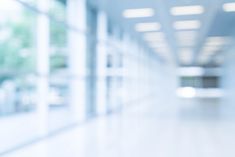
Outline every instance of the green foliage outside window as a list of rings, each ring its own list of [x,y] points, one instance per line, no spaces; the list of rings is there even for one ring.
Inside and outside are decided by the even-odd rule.
[[[0,69],[10,71],[18,71],[16,72],[25,71],[33,71],[35,68],[35,64],[34,66],[35,60],[34,45],[34,35],[36,30],[34,30],[35,18],[31,12],[24,11],[20,17],[19,16],[19,20],[12,20],[10,19],[4,23],[0,23],[0,26],[1,30],[5,35],[4,40],[3,38],[0,42]]]
[[[52,72],[57,70],[60,69],[66,68],[66,64],[67,60],[66,56],[67,38],[67,29],[65,24],[66,14],[66,8],[65,3],[61,3],[63,2],[57,0],[53,0],[51,4],[50,14],[55,18],[50,21],[50,41],[51,51],[50,64],[50,68]]]

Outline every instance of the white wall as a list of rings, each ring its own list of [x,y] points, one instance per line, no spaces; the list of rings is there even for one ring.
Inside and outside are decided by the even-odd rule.
[[[235,95],[234,97],[235,91],[235,47],[231,48],[230,48],[228,52],[226,52],[225,63],[223,67],[223,71],[222,84],[222,88],[223,88],[225,92],[225,96],[224,96],[222,109],[221,111],[224,116],[232,120],[233,119],[235,119]]]

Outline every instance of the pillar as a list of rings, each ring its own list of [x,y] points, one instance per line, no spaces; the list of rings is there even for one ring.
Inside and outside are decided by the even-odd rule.
[[[87,115],[86,113],[87,95],[86,80],[87,82],[87,68],[86,64],[87,58],[86,54],[87,52],[87,44],[86,40],[87,38],[86,33],[87,29],[86,12],[87,11],[86,0],[67,0],[67,22],[69,26],[73,28],[68,31],[68,55],[69,77],[69,104],[72,111],[72,115],[75,122],[81,122],[85,120]]]
[[[106,114],[108,110],[107,94],[107,82],[106,84],[107,78],[107,46],[108,46],[106,42],[108,41],[108,21],[106,13],[102,11],[101,10],[98,14],[98,16],[97,23],[98,21],[97,28],[97,36],[98,40],[97,45],[97,114],[100,115]]]
[[[37,121],[39,128],[39,132],[42,136],[46,134],[47,134],[47,130],[48,112],[49,96],[48,98],[49,92],[49,85],[48,81],[49,69],[49,18],[44,14],[38,14],[37,19],[37,31],[36,29],[37,37],[36,41],[37,57],[37,86],[37,109],[38,121]],[[37,3],[38,9],[43,12],[48,12],[49,8],[48,1],[46,0],[38,0]]]

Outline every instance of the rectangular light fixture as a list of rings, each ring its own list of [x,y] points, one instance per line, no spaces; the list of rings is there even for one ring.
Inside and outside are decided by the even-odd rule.
[[[190,47],[195,45],[196,43],[197,32],[195,31],[177,31],[176,34],[176,38],[179,45],[183,47]]]
[[[169,53],[170,51],[169,47],[158,47],[160,48],[156,48],[154,49],[160,53]]]
[[[154,13],[154,9],[150,8],[141,8],[137,9],[128,9],[123,12],[123,16],[126,18],[137,18],[150,17],[154,16],[155,12]]]
[[[235,12],[235,3],[225,3],[223,6],[223,10],[226,12]]]
[[[173,26],[175,26],[173,27],[177,30],[184,30],[197,29],[201,27],[201,22],[197,20],[186,20],[184,21],[176,21]]]
[[[177,32],[176,33],[176,38],[180,40],[183,39],[189,40],[196,39],[197,33],[196,31],[179,31]]]
[[[219,46],[228,44],[230,41],[228,37],[216,36],[212,37],[208,37],[206,41],[206,45],[215,46]]]
[[[144,32],[155,31],[159,31],[161,29],[161,25],[160,24],[156,22],[151,22],[153,23],[137,23],[135,26],[135,30],[138,32]]]
[[[144,39],[147,41],[152,42],[157,42],[164,41],[165,40],[165,36],[164,33],[160,32],[153,32],[149,33],[145,33],[144,35]]]
[[[198,63],[204,65],[202,64],[207,64],[210,60],[211,56],[210,55],[202,54],[197,58],[197,61]]]
[[[220,50],[222,48],[219,46],[206,46],[202,49],[202,53],[209,55],[209,54],[213,54]]]
[[[149,45],[151,48],[157,48],[168,47],[167,43],[164,41],[160,41],[162,42],[150,42]]]
[[[195,15],[204,13],[204,7],[199,5],[195,5],[193,6],[183,6],[175,7],[171,8],[171,11],[170,11],[172,15],[176,16],[185,15]]]

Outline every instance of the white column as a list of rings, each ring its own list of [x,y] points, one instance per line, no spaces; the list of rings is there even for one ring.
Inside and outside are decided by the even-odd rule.
[[[98,14],[98,18],[97,20],[98,24],[97,25],[97,36],[98,40],[97,47],[97,78],[98,76],[97,83],[97,114],[101,115],[107,113],[107,89],[106,79],[107,77],[107,66],[106,68],[107,60],[107,43],[104,42],[108,41],[108,23],[106,14],[102,11],[101,10]]]
[[[124,51],[123,60],[123,65],[124,71],[123,73],[124,77],[123,81],[124,81],[123,97],[122,95],[123,99],[124,105],[127,105],[132,99],[132,91],[129,90],[132,90],[132,85],[133,83],[131,79],[132,79],[132,71],[131,66],[133,62],[133,58],[131,58],[132,45],[130,36],[127,34],[125,34],[123,41],[123,47]]]
[[[37,21],[37,27],[36,34],[37,32],[37,37],[36,41],[37,41],[36,45],[37,51],[37,72],[38,76],[37,83],[37,89],[38,93],[37,98],[37,111],[38,119],[37,123],[39,127],[39,132],[42,136],[43,135],[47,134],[47,130],[48,112],[49,96],[48,98],[49,92],[49,85],[48,81],[49,69],[49,20],[47,16],[43,14],[38,14]],[[38,7],[42,12],[46,12],[49,10],[48,1],[49,0],[38,0]]]
[[[75,28],[80,31],[69,30],[68,35],[68,48],[69,52],[68,56],[69,60],[69,70],[70,80],[69,85],[70,89],[69,98],[69,102],[74,118],[75,122],[80,122],[86,119],[86,97],[87,93],[86,82],[87,72],[86,63],[86,51],[87,53],[86,46],[86,32],[87,28],[86,13],[86,0],[68,0],[67,3],[67,21],[69,25]]]

